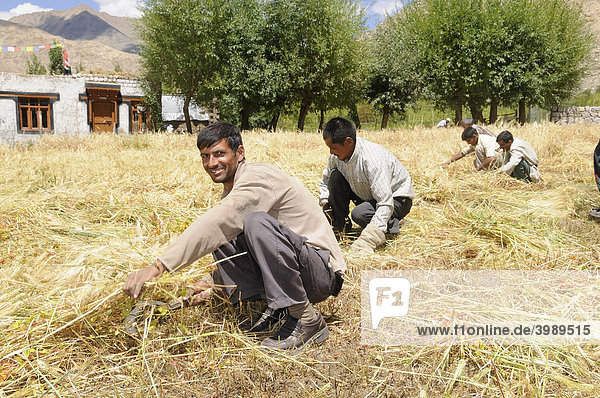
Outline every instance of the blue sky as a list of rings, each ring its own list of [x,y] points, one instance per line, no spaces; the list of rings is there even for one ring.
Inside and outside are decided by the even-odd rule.
[[[9,19],[14,16],[26,13],[49,10],[60,10],[69,9],[81,4],[86,4],[94,9],[118,16],[125,16],[132,17],[139,16],[139,12],[137,9],[138,0],[32,0],[28,1],[10,0],[2,0],[0,3],[0,19]],[[387,13],[392,13],[397,7],[401,3],[396,0],[363,0],[369,17],[368,22],[369,27],[372,28],[384,18]]]

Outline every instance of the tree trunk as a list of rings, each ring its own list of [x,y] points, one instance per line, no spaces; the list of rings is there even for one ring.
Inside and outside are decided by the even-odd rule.
[[[386,129],[389,121],[390,110],[388,105],[385,105],[383,109],[383,112],[381,125],[381,129]]]
[[[242,131],[249,130],[250,128],[249,123],[249,119],[250,113],[247,108],[248,107],[242,107],[241,114],[241,129]]]
[[[298,121],[297,128],[299,131],[303,131],[307,114],[308,114],[312,101],[308,99],[303,99],[301,104]]]
[[[324,123],[324,111],[322,108],[320,111],[320,118],[318,131],[321,132],[323,131]]]
[[[519,100],[519,107],[518,111],[519,123],[522,125],[524,125],[526,121],[526,103],[524,98],[523,98]]]
[[[190,115],[189,112],[189,107],[191,100],[191,96],[186,96],[184,100],[183,111],[185,119],[186,127],[189,134],[193,133]]]
[[[469,104],[469,108],[471,112],[472,117],[476,123],[480,123],[484,121],[482,110],[480,109],[475,105],[473,105]]]
[[[357,106],[358,105],[354,104],[350,107],[350,117],[351,119],[354,123],[357,130],[360,130],[361,128],[360,118],[359,118]]]
[[[497,121],[498,117],[498,100],[494,98],[492,98],[490,104],[489,124],[493,124]]]
[[[462,119],[462,106],[460,105],[455,105],[454,109],[455,113],[455,125],[459,125],[458,124]]]
[[[276,110],[273,114],[270,122],[268,131],[272,132],[276,132],[275,131],[277,127],[278,121],[280,114],[280,110]]]

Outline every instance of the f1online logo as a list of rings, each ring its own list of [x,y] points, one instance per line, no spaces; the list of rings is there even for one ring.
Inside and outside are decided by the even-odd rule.
[[[404,278],[376,278],[369,281],[369,291],[372,325],[373,329],[377,329],[381,320],[387,317],[402,317],[408,314],[410,293],[410,282]]]

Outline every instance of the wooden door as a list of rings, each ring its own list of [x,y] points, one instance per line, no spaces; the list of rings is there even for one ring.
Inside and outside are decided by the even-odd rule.
[[[115,104],[112,102],[92,101],[92,128],[94,132],[101,133],[110,133],[114,132],[115,114]]]

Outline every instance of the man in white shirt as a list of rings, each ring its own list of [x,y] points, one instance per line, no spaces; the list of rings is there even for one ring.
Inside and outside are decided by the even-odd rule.
[[[500,147],[493,137],[486,135],[480,135],[474,127],[467,127],[462,134],[462,140],[466,141],[469,145],[450,158],[444,165],[448,165],[453,162],[462,158],[472,153],[475,153],[474,165],[477,171],[487,169],[500,167],[503,163],[503,160],[501,156],[496,150]]]
[[[532,146],[527,142],[518,138],[514,138],[512,134],[508,131],[503,131],[497,136],[497,141],[504,154],[504,164],[498,172],[503,172],[513,177],[526,182],[538,182],[540,177],[540,173],[537,167],[539,161],[536,153]]]
[[[451,119],[449,118],[447,118],[442,120],[435,126],[438,128],[442,128],[440,127],[447,128],[449,126]]]
[[[379,145],[356,136],[355,126],[347,119],[336,117],[327,122],[323,131],[324,142],[330,149],[330,156],[320,184],[320,203],[324,211],[328,214],[334,230],[343,231],[352,225],[348,217],[350,200],[357,204],[351,214],[352,220],[364,228],[359,238],[352,243],[351,251],[369,254],[385,242],[385,233],[399,233],[399,222],[409,213],[415,195],[408,172],[396,157],[386,149]]]

